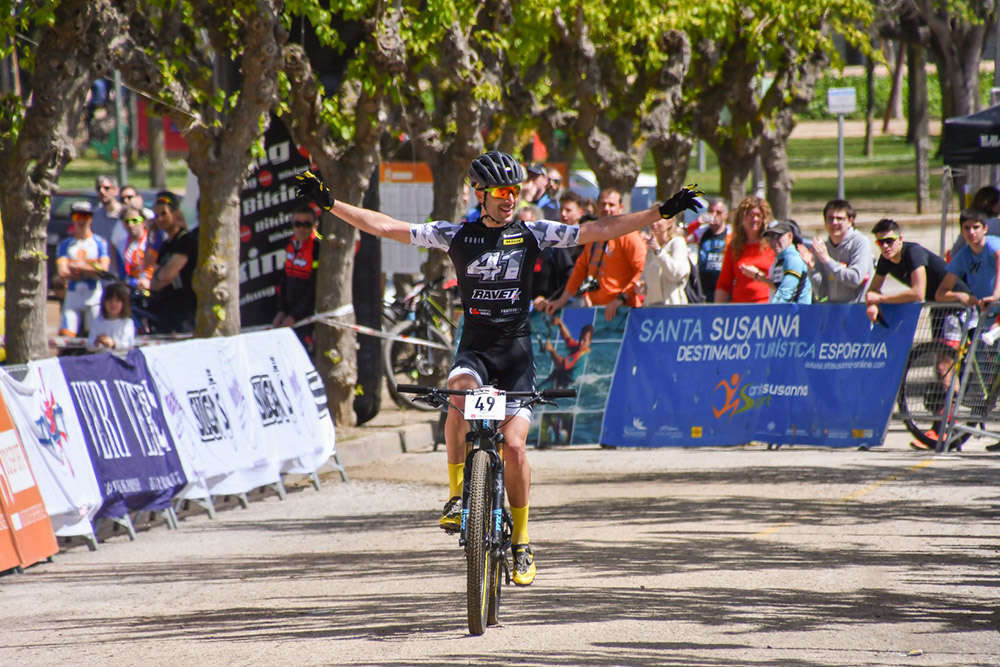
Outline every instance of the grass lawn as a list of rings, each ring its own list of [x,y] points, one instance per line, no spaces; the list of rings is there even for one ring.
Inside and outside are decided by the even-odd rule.
[[[102,157],[95,150],[88,148],[83,155],[70,162],[63,171],[59,181],[59,189],[93,189],[97,175],[106,174],[118,179],[118,164]],[[185,186],[187,170],[186,162],[182,159],[174,159],[167,162],[167,188],[176,191],[183,191]],[[127,182],[139,188],[150,188],[149,171],[149,160],[142,156],[136,165],[130,165],[127,171]]]
[[[859,137],[845,137],[845,194],[850,199],[898,212],[915,212],[915,149],[900,137],[891,135],[876,135],[873,157],[863,156],[864,139]],[[794,176],[793,208],[796,212],[820,210],[825,202],[836,195],[837,161],[837,142],[835,137],[825,138],[793,139],[788,143],[789,162]],[[92,188],[96,175],[104,173],[117,176],[117,165],[89,148],[83,156],[71,162],[64,171],[60,180],[60,188]],[[710,149],[706,151],[706,171],[697,172],[697,157],[692,155],[686,182],[697,182],[707,193],[717,193],[719,189],[719,169],[714,153]],[[180,191],[185,187],[186,164],[182,158],[168,161],[168,188]],[[930,209],[939,208],[940,180],[941,159],[935,156],[931,160]],[[149,179],[148,159],[142,158],[137,164],[129,168],[128,181],[140,187],[148,187]],[[648,153],[642,171],[653,172],[652,158]],[[579,155],[573,168],[587,168]],[[938,137],[931,137],[932,151],[936,151]]]

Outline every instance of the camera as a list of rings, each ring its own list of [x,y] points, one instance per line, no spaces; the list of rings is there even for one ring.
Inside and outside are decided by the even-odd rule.
[[[597,279],[593,276],[589,276],[582,282],[575,296],[580,296],[586,293],[598,290],[599,286]]]

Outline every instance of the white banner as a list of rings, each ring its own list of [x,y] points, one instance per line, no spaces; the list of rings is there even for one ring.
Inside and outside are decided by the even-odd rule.
[[[271,446],[276,448],[276,456],[281,460],[281,472],[311,474],[331,457],[335,444],[333,423],[326,405],[326,400],[321,381],[304,349],[290,328],[281,328],[239,336],[249,377],[249,391],[257,408],[261,449]]]
[[[58,360],[52,358],[30,363],[27,376],[20,383],[0,368],[0,388],[26,451],[46,508],[57,536],[87,535],[92,533],[91,519],[102,504],[101,494],[73,403]]]
[[[316,471],[334,452],[335,441],[334,426],[327,408],[322,382],[292,329],[282,328],[226,338],[198,339],[142,349],[161,398],[166,419],[190,484],[181,495],[188,498],[242,493],[279,481],[281,473],[309,474]]]
[[[280,480],[280,462],[273,452],[261,447],[259,440],[257,409],[252,396],[246,388],[249,383],[241,345],[238,338],[198,339],[142,349],[151,375],[160,394],[166,420],[191,485],[180,496],[189,498],[243,493]]]

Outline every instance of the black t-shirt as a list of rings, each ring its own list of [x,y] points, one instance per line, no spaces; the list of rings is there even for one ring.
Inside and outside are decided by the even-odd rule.
[[[194,232],[183,229],[174,237],[166,239],[160,248],[157,260],[157,269],[167,264],[174,255],[184,255],[188,260],[173,281],[154,294],[153,302],[158,321],[158,328],[167,331],[181,331],[190,330],[193,326],[196,307],[196,298],[192,286],[192,280],[197,261],[197,242]]]
[[[547,221],[515,222],[503,227],[489,227],[478,221],[459,224],[440,221],[411,226],[411,243],[418,246],[438,248],[447,251],[455,267],[465,315],[465,330],[479,330],[503,337],[521,336],[530,334],[528,318],[531,308],[534,268],[541,251],[549,247],[568,247],[577,244],[579,227]]]
[[[890,275],[907,285],[911,285],[911,274],[916,268],[924,266],[926,271],[926,285],[924,301],[933,301],[937,289],[947,273],[947,266],[943,258],[914,242],[904,242],[899,263],[894,263],[880,256],[876,266],[876,275]],[[968,287],[960,279],[956,284],[954,291],[969,292]]]

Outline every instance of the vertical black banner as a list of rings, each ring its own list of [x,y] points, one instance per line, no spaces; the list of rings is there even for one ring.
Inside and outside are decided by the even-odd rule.
[[[291,217],[296,203],[294,177],[309,167],[310,163],[306,153],[294,144],[287,129],[277,117],[272,117],[265,135],[265,157],[258,159],[256,168],[245,184],[240,196],[241,215],[240,222],[240,312],[242,326],[269,324],[273,319],[277,309],[276,289],[285,261],[285,250],[292,233]]]
[[[352,294],[356,323],[381,330],[383,284],[381,261],[381,239],[366,233],[361,233],[354,260]],[[361,390],[355,398],[353,406],[359,425],[371,419],[379,412],[383,378],[382,347],[385,343],[382,339],[371,336],[359,335],[357,356],[358,384]],[[365,208],[379,211],[379,172],[376,168],[363,202]]]

